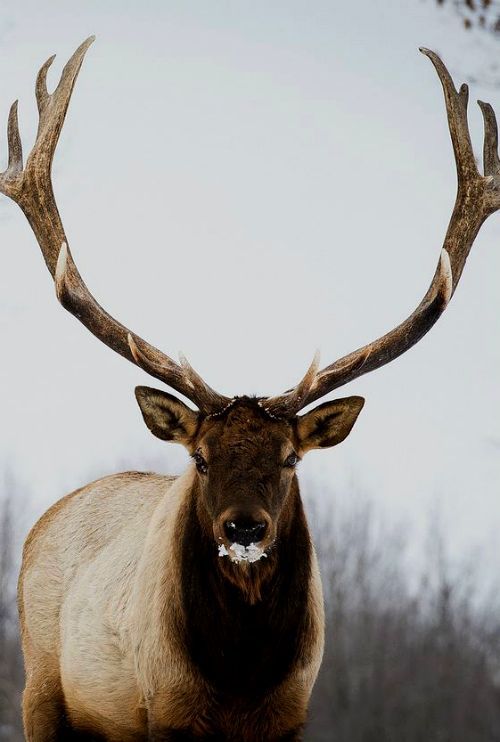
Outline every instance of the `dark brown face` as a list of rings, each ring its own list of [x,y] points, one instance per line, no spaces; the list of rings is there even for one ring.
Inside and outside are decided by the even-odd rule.
[[[201,497],[213,525],[213,531],[221,556],[227,556],[235,562],[246,561],[253,562],[265,557],[278,533],[281,514],[286,503],[299,458],[299,446],[293,425],[285,421],[272,420],[253,400],[237,402],[222,419],[206,419],[200,427],[193,456],[198,474]]]
[[[289,421],[273,419],[260,407],[256,399],[239,398],[220,416],[203,417],[170,395],[147,387],[137,387],[136,394],[144,419],[150,430],[159,438],[183,443],[191,453],[197,473],[200,511],[210,525],[221,556],[238,563],[256,562],[265,558],[284,526],[287,502],[295,475],[296,465],[309,449],[334,446],[348,435],[364,403],[361,397],[353,397],[326,403],[305,414]]]

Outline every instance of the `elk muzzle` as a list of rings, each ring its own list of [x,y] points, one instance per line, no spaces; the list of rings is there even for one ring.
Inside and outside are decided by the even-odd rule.
[[[228,539],[233,543],[237,543],[246,547],[253,543],[257,543],[261,541],[267,529],[267,523],[264,521],[257,522],[252,519],[244,518],[240,518],[235,521],[226,521],[224,524],[224,531]]]
[[[249,512],[243,512],[233,508],[223,511],[215,521],[213,527],[215,539],[219,548],[219,557],[227,556],[234,562],[254,562],[267,556],[267,550],[272,544],[275,538],[275,527],[269,514],[262,509]]]

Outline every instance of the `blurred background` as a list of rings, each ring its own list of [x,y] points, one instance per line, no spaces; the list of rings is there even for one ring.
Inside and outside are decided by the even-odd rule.
[[[48,80],[55,85],[65,61],[84,37],[96,33],[74,93],[54,164],[54,189],[75,259],[92,293],[115,317],[171,355],[181,349],[206,380],[223,394],[277,394],[297,382],[320,347],[324,365],[387,331],[409,314],[420,301],[433,273],[456,193],[455,172],[440,85],[430,62],[416,51],[421,44],[441,53],[455,80],[471,82],[470,123],[478,156],[483,138],[477,98],[488,100],[500,111],[500,3],[489,0],[427,0],[242,2],[88,2],[80,4],[4,0],[0,17],[0,121],[6,121],[11,101],[20,98],[20,125],[26,154],[37,130],[34,79],[43,60],[58,52]],[[345,393],[366,396],[367,404],[349,439],[337,449],[311,453],[300,466],[302,489],[321,558],[328,614],[326,657],[315,692],[306,740],[347,742],[500,740],[500,613],[498,609],[498,534],[500,530],[500,293],[500,221],[496,215],[481,229],[453,302],[432,332],[402,358],[346,387]],[[142,423],[132,388],[150,378],[99,343],[59,306],[36,242],[18,206],[1,197],[0,220],[3,266],[0,272],[0,333],[3,351],[0,374],[0,740],[22,740],[18,711],[23,669],[18,647],[15,589],[22,542],[33,523],[54,500],[90,480],[126,468],[181,472],[188,455],[153,438]]]

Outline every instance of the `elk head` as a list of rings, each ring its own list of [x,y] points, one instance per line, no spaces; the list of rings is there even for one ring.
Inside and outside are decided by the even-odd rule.
[[[192,456],[197,473],[198,515],[219,548],[219,556],[229,556],[232,562],[245,565],[266,557],[278,537],[286,531],[289,496],[296,482],[295,468],[304,454],[311,449],[334,446],[346,438],[364,404],[362,397],[350,397],[325,403],[303,415],[279,418],[268,411],[262,400],[247,397],[235,398],[218,412],[206,415],[191,409],[172,395],[147,387],[136,387],[136,396],[147,426],[160,439],[182,443]]]
[[[125,328],[98,304],[81,278],[70,252],[52,190],[51,165],[73,88],[85,54],[94,38],[90,38],[78,48],[64,69],[54,93],[47,93],[46,78],[53,56],[41,68],[36,83],[39,123],[36,141],[24,168],[17,118],[17,102],[11,108],[8,125],[9,160],[7,169],[0,177],[0,190],[18,203],[32,227],[54,281],[58,300],[103,343],[195,403],[196,411],[166,393],[139,386],[136,394],[147,425],[159,438],[181,442],[194,458],[201,515],[221,551],[246,567],[251,560],[263,557],[285,526],[286,502],[296,484],[294,465],[308,449],[336,445],[348,435],[364,402],[359,396],[324,403],[302,416],[297,415],[303,408],[337,388],[388,363],[417,343],[440,317],[457,287],[467,257],[483,221],[500,207],[500,163],[497,151],[497,127],[493,110],[488,104],[480,103],[484,119],[484,176],[478,172],[467,123],[468,87],[463,84],[458,92],[446,68],[435,53],[421,49],[433,62],[443,88],[458,177],[456,201],[434,276],[420,304],[407,319],[383,336],[320,370],[316,358],[299,385],[279,396],[258,399],[222,396],[207,385],[182,356],[178,363]]]

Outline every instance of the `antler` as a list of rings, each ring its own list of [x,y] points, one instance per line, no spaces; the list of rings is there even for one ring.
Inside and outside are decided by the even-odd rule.
[[[33,230],[48,268],[55,281],[57,296],[63,306],[78,319],[98,338],[112,349],[193,401],[203,413],[212,413],[227,405],[230,399],[218,394],[207,385],[184,359],[179,365],[169,357],[131,332],[106,312],[92,296],[80,275],[67,246],[67,240],[54,197],[51,179],[52,162],[75,82],[86,52],[95,37],[90,37],[77,49],[64,68],[59,82],[53,93],[48,93],[46,83],[47,72],[55,56],[50,57],[38,73],[35,89],[39,115],[39,123],[35,144],[23,169],[22,146],[18,128],[17,101],[11,107],[8,123],[8,167],[0,177],[0,191],[14,200],[21,207]]]
[[[84,283],[72,258],[54,197],[51,179],[52,162],[75,82],[86,52],[95,37],[90,37],[76,51],[66,65],[54,93],[48,94],[45,78],[54,57],[49,58],[40,70],[36,83],[36,97],[39,114],[39,123],[36,141],[24,168],[17,116],[17,100],[11,107],[8,123],[8,167],[0,177],[0,191],[18,203],[33,229],[48,268],[55,281],[57,295],[61,303],[97,337],[112,349],[192,400],[203,413],[210,414],[226,407],[231,400],[211,389],[182,357],[180,364],[131,332],[106,312],[93,297]],[[477,170],[467,122],[468,89],[465,84],[457,91],[445,66],[436,54],[426,49],[421,49],[433,62],[443,87],[450,133],[456,162],[458,181],[457,197],[437,267],[428,291],[415,311],[403,322],[385,335],[318,371],[316,357],[303,380],[294,388],[277,397],[260,400],[261,406],[274,416],[291,417],[308,404],[362,375],[383,366],[416,344],[436,322],[448,304],[459,282],[466,259],[481,225],[489,215],[500,208],[500,167],[497,126],[494,112],[490,105],[479,101],[484,120],[484,177]]]
[[[444,311],[455,291],[474,240],[486,218],[500,208],[500,161],[498,155],[498,138],[496,118],[491,105],[479,101],[484,119],[484,177],[478,172],[471,143],[467,119],[468,87],[464,83],[457,92],[447,68],[434,52],[421,47],[420,51],[430,58],[438,74],[443,88],[449,127],[456,163],[458,182],[457,197],[437,267],[428,291],[416,309],[405,321],[383,336],[336,361],[316,374],[310,382],[307,393],[298,396],[295,388],[280,396],[263,400],[262,405],[270,414],[287,417],[295,414],[305,406],[341,386],[388,363],[416,344],[432,327]]]

